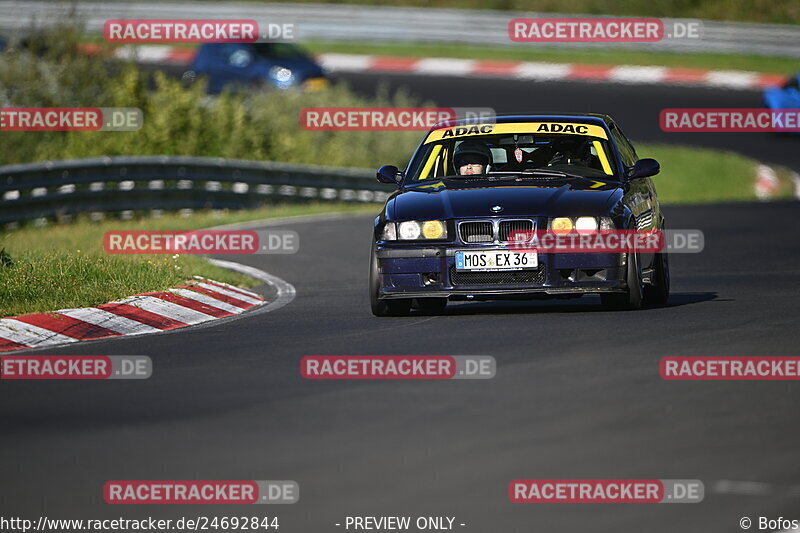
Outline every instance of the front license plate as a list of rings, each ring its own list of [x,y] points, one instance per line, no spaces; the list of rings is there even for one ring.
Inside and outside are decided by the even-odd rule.
[[[321,90],[327,88],[329,85],[329,81],[325,78],[310,78],[305,81],[303,85],[305,89],[311,92]]]
[[[455,255],[457,270],[515,270],[534,269],[538,268],[538,257],[536,252],[519,252],[504,250],[488,250],[486,251],[457,251]]]

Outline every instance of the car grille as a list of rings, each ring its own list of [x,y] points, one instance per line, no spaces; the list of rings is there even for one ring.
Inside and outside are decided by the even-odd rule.
[[[533,222],[530,220],[502,220],[499,224],[499,241],[504,242],[509,241],[509,236],[514,232],[529,232],[533,230]]]
[[[460,285],[513,284],[543,284],[545,280],[545,270],[541,268],[534,270],[508,271],[460,271],[456,270],[455,266],[451,266],[449,270],[451,283],[455,286]]]
[[[459,235],[463,243],[481,243],[508,242],[511,235],[515,232],[531,232],[534,228],[533,220],[529,219],[505,219],[496,224],[491,221],[465,221],[458,224]]]
[[[459,229],[461,240],[466,243],[480,243],[493,242],[494,238],[494,232],[493,223],[486,221],[478,221],[474,222],[464,222],[459,225]]]

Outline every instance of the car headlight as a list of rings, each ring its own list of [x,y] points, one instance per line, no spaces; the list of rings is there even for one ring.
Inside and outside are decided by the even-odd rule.
[[[397,224],[396,237],[400,240],[438,240],[447,238],[447,229],[445,223],[439,220],[430,220],[426,221],[405,221]],[[384,231],[384,235],[386,235],[387,230],[385,226]]]
[[[421,228],[419,223],[415,221],[407,221],[401,222],[398,226],[398,235],[401,240],[414,240],[419,238],[421,234]]]
[[[596,218],[592,217],[578,217],[575,223],[575,228],[579,233],[584,232],[590,232],[598,230],[598,222]]]
[[[573,228],[573,223],[571,218],[565,217],[557,217],[552,220],[551,225],[551,230],[556,233],[559,234],[569,233]]]
[[[293,78],[293,74],[291,70],[285,67],[277,66],[273,66],[269,71],[269,76],[273,79],[280,84],[288,84],[292,82]]]
[[[572,232],[573,230],[579,233],[587,233],[599,230],[610,230],[616,228],[610,217],[599,217],[583,216],[581,217],[558,217],[551,219],[549,229],[555,233],[560,234],[564,234]]]
[[[601,217],[600,220],[600,229],[603,230],[611,230],[615,229],[615,225],[612,219],[608,217]]]
[[[443,222],[438,220],[432,220],[423,222],[422,227],[422,234],[424,238],[429,239],[442,239],[446,234],[446,228]]]
[[[397,240],[397,235],[396,226],[394,222],[387,222],[383,229],[382,236],[382,240],[386,241],[390,241]]]

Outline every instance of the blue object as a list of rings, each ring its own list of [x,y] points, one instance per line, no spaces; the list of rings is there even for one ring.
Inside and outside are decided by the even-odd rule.
[[[328,81],[321,66],[299,48],[289,43],[208,43],[200,46],[189,72],[198,77],[205,76],[208,80],[208,92],[214,94],[221,92],[225,87],[236,86],[248,88],[261,86],[265,83],[275,88],[286,89],[298,87],[312,89],[320,88],[326,86]]]
[[[771,110],[790,109],[800,108],[800,73],[794,73],[786,82],[782,87],[775,87],[767,88],[763,93],[763,97],[764,105]]]

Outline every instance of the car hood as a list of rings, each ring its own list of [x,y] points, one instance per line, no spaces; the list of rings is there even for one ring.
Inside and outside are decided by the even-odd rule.
[[[450,180],[423,184],[404,189],[395,194],[390,201],[390,212],[395,220],[443,219],[497,216],[601,216],[609,214],[624,192],[619,183],[584,179],[578,180],[560,180],[556,182],[549,180],[547,184],[486,185],[454,183]],[[498,205],[502,210],[493,210]]]

